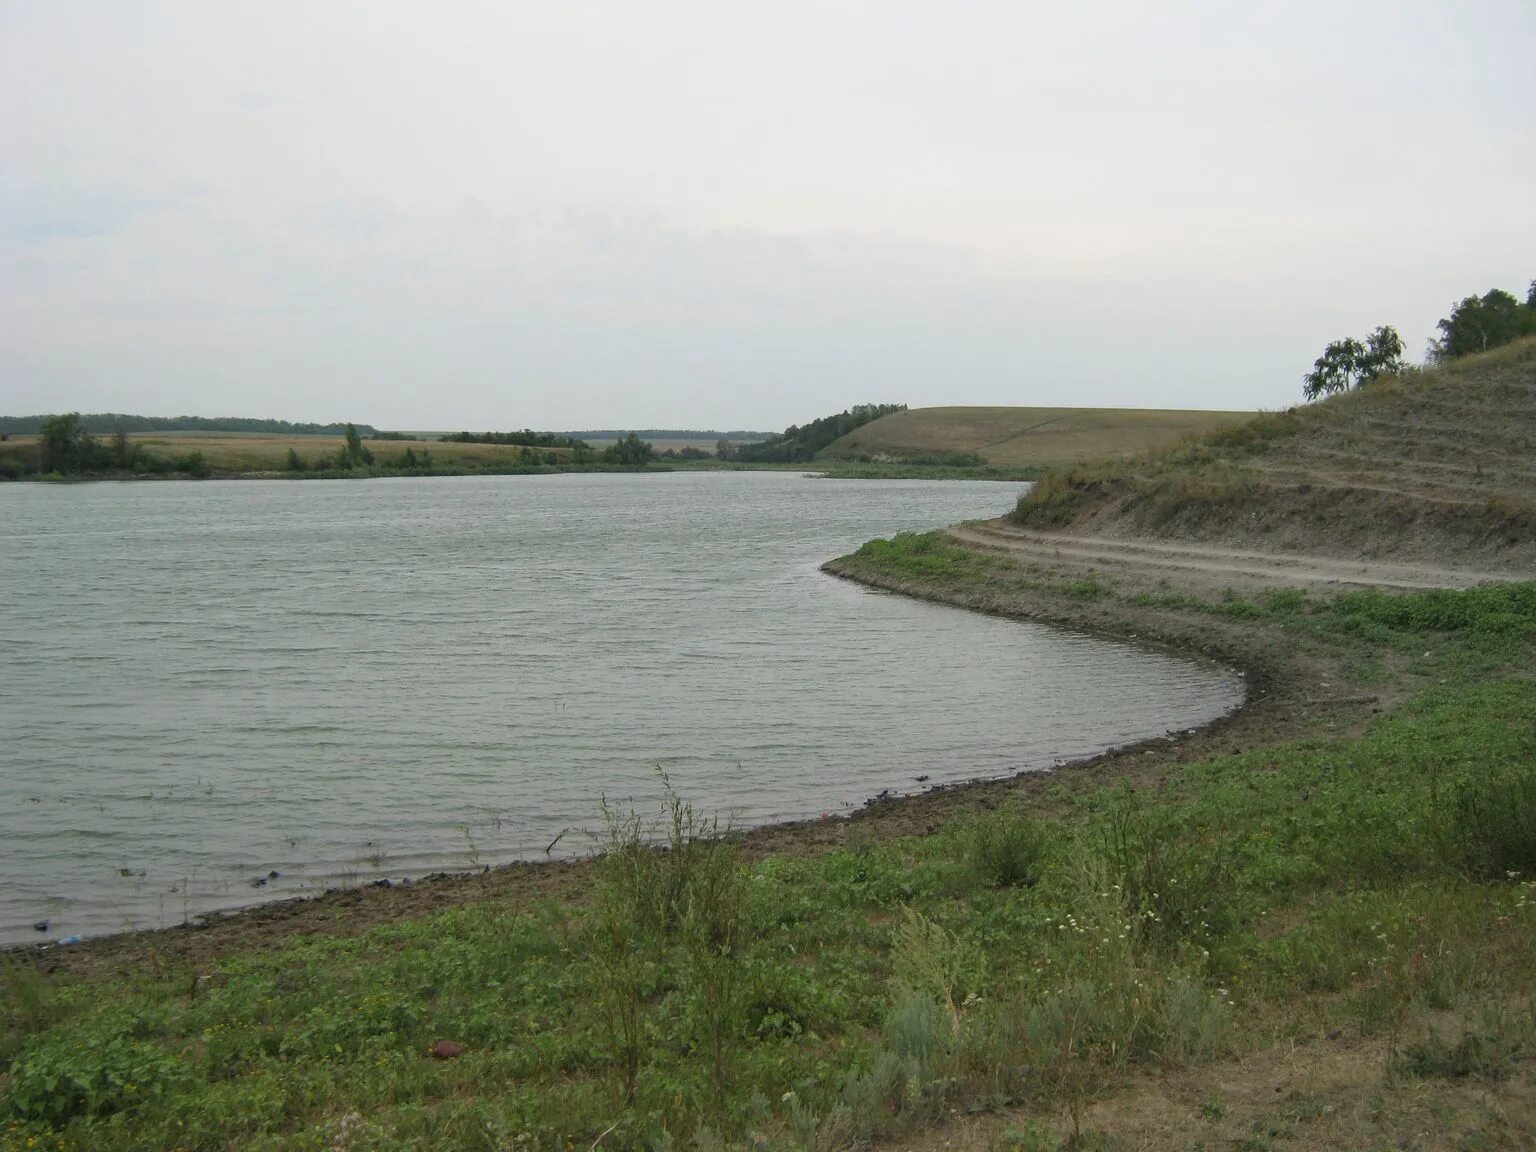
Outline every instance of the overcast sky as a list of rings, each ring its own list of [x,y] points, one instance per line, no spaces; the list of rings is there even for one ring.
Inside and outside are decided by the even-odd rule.
[[[1497,286],[1521,293],[1536,271],[1536,5],[1529,0],[1034,4],[1018,0],[528,3],[0,1],[0,414],[77,409],[355,420],[398,428],[660,426],[777,428],[860,402],[1277,408],[1299,400],[1300,377],[1328,340],[1394,323],[1415,357],[1455,298]]]

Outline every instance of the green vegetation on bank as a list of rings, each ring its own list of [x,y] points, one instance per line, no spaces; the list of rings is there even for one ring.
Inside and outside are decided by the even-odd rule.
[[[736,843],[675,798],[657,825],[614,811],[594,897],[577,905],[469,906],[348,938],[311,937],[207,966],[190,966],[168,935],[149,969],[77,981],[45,976],[46,959],[13,954],[6,969],[2,1148],[129,1149],[683,1148],[844,1149],[977,1110],[1022,1109],[1039,1118],[1028,1147],[1089,1146],[1088,1108],[1140,1073],[1185,1069],[1340,1032],[1386,1046],[1372,1075],[1392,1082],[1496,1084],[1529,1065],[1536,1042],[1536,618],[1536,583],[1410,595],[1357,592],[1329,599],[1288,592],[1181,608],[1240,617],[1285,643],[1341,655],[1414,697],[1355,738],[1310,739],[1182,764],[1154,787],[1082,787],[1063,775],[1046,805],[961,815],[921,837],[879,842],[852,826],[845,846],[820,856],[745,859]],[[871,574],[980,588],[1003,579],[1004,560],[929,535],[870,543],[849,561]]]
[[[77,413],[50,418],[34,440],[0,443],[0,479],[115,479],[185,475],[192,478],[247,476],[324,479],[411,476],[546,474],[555,472],[637,470],[660,466],[657,461],[678,459],[676,452],[659,457],[651,444],[632,433],[598,451],[584,441],[568,442],[542,433],[464,434],[444,437],[432,447],[404,435],[366,438],[357,426],[346,425],[340,438],[298,436],[148,437],[118,429],[105,442],[88,431]]]

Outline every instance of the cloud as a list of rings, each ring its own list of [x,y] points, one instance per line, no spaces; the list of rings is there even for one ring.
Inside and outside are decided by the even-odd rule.
[[[1393,322],[1416,348],[1456,297],[1529,281],[1536,222],[1526,209],[1536,155],[1523,145],[1536,78],[1521,50],[1536,29],[1528,3],[1494,0],[1474,20],[1422,0],[1236,8],[1213,2],[1168,12],[1121,0],[1087,9],[866,3],[712,7],[667,0],[644,6],[428,6],[384,0],[311,6],[81,3],[0,11],[0,124],[11,178],[0,190],[0,408],[244,409],[295,418],[351,415],[384,425],[787,424],[861,400],[1275,407],[1296,397],[1299,375],[1327,340]]]

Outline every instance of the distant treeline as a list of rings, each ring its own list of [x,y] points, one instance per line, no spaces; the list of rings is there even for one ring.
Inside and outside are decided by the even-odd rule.
[[[886,415],[906,410],[906,404],[866,404],[856,406],[844,412],[814,420],[802,426],[791,426],[782,433],[771,436],[757,443],[732,443],[722,436],[715,455],[722,459],[749,462],[799,462],[812,460],[817,453],[856,428]]]
[[[450,443],[474,443],[522,446],[542,448],[570,448],[587,447],[585,439],[577,435],[546,432],[536,432],[530,429],[518,431],[473,433],[464,431],[438,437],[439,442]],[[615,434],[615,439],[621,438],[622,434]]]
[[[635,434],[644,439],[655,440],[702,440],[757,441],[769,437],[770,433],[742,430],[722,431],[687,429],[636,429]],[[623,439],[631,430],[599,429],[569,431],[559,434],[573,439],[592,440]]]
[[[131,433],[167,431],[206,432],[242,432],[342,436],[349,425],[345,422],[325,424],[288,422],[283,420],[229,417],[210,418],[190,416],[158,417],[113,413],[79,414],[78,423],[80,431],[95,435],[106,435],[121,431]],[[38,435],[45,424],[60,414],[0,417],[0,435]],[[370,425],[356,424],[356,429],[362,436],[373,436],[377,431]]]

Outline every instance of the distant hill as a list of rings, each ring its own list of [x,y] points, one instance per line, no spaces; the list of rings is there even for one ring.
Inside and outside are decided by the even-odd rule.
[[[881,417],[838,439],[817,456],[821,459],[891,459],[974,454],[987,464],[1006,467],[1056,467],[1084,459],[1125,456],[1172,444],[1187,436],[1208,432],[1250,418],[1253,413],[1185,410],[1006,407],[935,407],[905,410]]]
[[[202,417],[190,416],[158,417],[113,413],[82,414],[81,421],[85,431],[99,435],[110,434],[120,427],[126,432],[170,432],[267,433],[287,435],[316,435],[339,436],[345,434],[346,422],[324,424],[287,422],[283,420],[231,417]],[[0,435],[35,435],[54,414],[0,417]],[[359,423],[355,425],[360,435],[367,437],[378,433],[373,426]]]
[[[688,429],[625,429],[576,430],[559,432],[555,434],[573,439],[592,440],[623,439],[633,430],[641,439],[671,441],[717,441],[721,440],[747,442],[766,439],[770,433],[740,430],[724,431]]]

